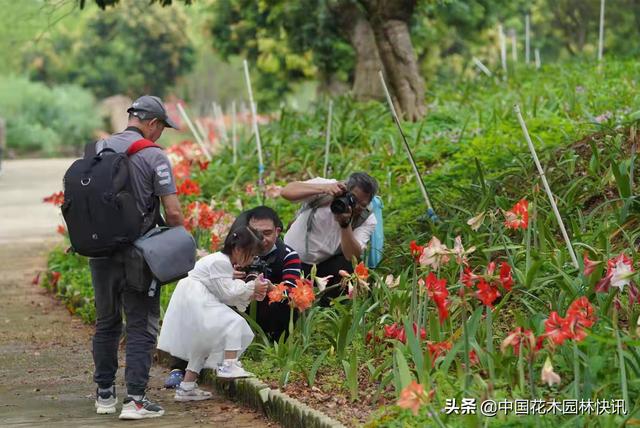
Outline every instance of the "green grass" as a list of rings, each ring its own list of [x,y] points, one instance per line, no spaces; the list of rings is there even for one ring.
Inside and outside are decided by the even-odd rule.
[[[640,314],[637,305],[630,304],[627,290],[620,297],[619,321],[622,349],[618,354],[612,327],[612,294],[596,294],[593,287],[602,274],[602,267],[586,279],[572,264],[513,111],[513,104],[519,103],[577,254],[588,251],[592,259],[605,260],[623,251],[635,258],[640,231],[636,193],[638,173],[632,153],[640,111],[637,78],[640,66],[636,62],[611,60],[600,71],[593,63],[575,62],[546,66],[540,71],[519,68],[507,83],[486,79],[445,82],[433,86],[428,93],[429,113],[423,122],[404,126],[441,223],[433,224],[425,216],[425,207],[385,104],[358,104],[347,98],[336,101],[330,175],[340,179],[357,170],[369,171],[379,180],[385,208],[385,259],[372,277],[372,294],[322,311],[312,311],[299,322],[290,340],[275,347],[257,339],[248,354],[247,367],[266,379],[282,383],[306,379],[305,372],[323,351],[329,350],[318,377],[347,396],[349,392],[345,373],[353,357],[377,390],[373,396],[394,400],[409,376],[435,386],[434,408],[441,408],[447,398],[475,397],[567,399],[579,394],[590,399],[620,398],[626,389],[633,401],[640,393],[640,361],[634,324]],[[434,235],[451,248],[455,235],[460,235],[466,248],[478,247],[469,258],[470,267],[482,272],[489,261],[508,261],[514,270],[515,290],[502,296],[493,313],[492,336],[478,316],[468,326],[468,345],[479,353],[481,364],[470,369],[472,380],[464,382],[462,320],[481,305],[470,293],[464,301],[459,297],[458,268],[453,262],[433,272],[448,281],[451,316],[440,326],[433,303],[413,287],[416,279],[407,245],[412,239],[423,245]],[[262,127],[267,185],[320,176],[323,165],[325,111],[321,108],[304,114],[281,110],[278,120]],[[518,372],[518,359],[511,353],[485,352],[487,336],[496,350],[507,333],[519,325],[540,335],[551,310],[564,315],[570,303],[584,294],[594,306],[599,318],[590,335],[574,349],[570,344],[542,350],[532,363],[532,371]],[[200,201],[216,200],[217,207],[237,214],[237,199],[246,207],[259,203],[256,197],[243,193],[246,185],[257,181],[257,163],[252,140],[241,144],[239,164],[232,165],[230,149],[220,153],[206,171],[195,173],[203,191]],[[384,341],[365,344],[365,337],[370,330],[381,337],[383,325],[414,321],[427,329],[429,341],[450,341],[453,349],[431,369],[420,367],[422,347]],[[486,422],[502,426],[569,425],[618,426],[623,417],[560,417],[556,420],[513,417],[489,419],[478,417],[443,418],[447,424],[479,426]],[[61,283],[81,294],[91,291],[86,285],[86,268],[73,257],[53,253],[49,269],[62,271]],[[407,426],[432,423],[425,406],[417,417],[392,405],[378,410],[370,426]],[[529,232],[504,230],[502,212],[524,197],[530,202]],[[547,354],[563,380],[559,387],[548,388],[540,383],[540,371]],[[286,225],[297,207],[281,199],[266,199],[266,203],[277,209]],[[475,233],[465,222],[482,211],[488,213],[484,225]],[[402,274],[400,285],[392,290],[383,283],[385,273]],[[628,382],[620,381],[620,360],[625,364]],[[489,379],[488,358],[492,358],[496,378]],[[164,290],[162,302],[167,305],[170,289]],[[359,401],[373,399],[360,391]],[[612,117],[600,121],[607,111]],[[418,269],[419,277],[429,272]]]

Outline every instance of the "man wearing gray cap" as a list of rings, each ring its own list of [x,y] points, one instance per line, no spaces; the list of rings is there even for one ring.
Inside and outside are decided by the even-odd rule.
[[[95,406],[98,414],[111,414],[116,412],[117,399],[114,382],[118,364],[117,354],[122,330],[122,311],[126,318],[126,362],[125,379],[127,387],[127,396],[123,401],[120,419],[139,419],[163,416],[164,410],[160,406],[150,401],[145,394],[158,332],[160,311],[159,292],[150,298],[147,293],[135,290],[127,284],[127,276],[132,274],[131,265],[126,263],[125,253],[119,252],[109,257],[93,258],[89,260],[95,297],[96,317],[96,330],[93,340],[93,355],[95,367],[94,380],[98,385]],[[155,226],[159,218],[160,203],[164,209],[166,223],[170,226],[183,225],[183,217],[169,160],[161,148],[157,146],[138,151],[129,156],[130,183],[140,212],[145,214],[143,232]],[[124,154],[135,142],[144,139],[154,142],[159,139],[165,127],[179,128],[168,116],[160,97],[146,95],[137,99],[127,111],[129,115],[128,126],[123,132],[117,133],[88,147],[85,156],[100,152],[107,148]],[[142,275],[142,271],[133,273]]]

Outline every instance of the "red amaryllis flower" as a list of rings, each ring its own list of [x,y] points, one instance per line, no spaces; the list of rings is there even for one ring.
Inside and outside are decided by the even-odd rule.
[[[402,328],[398,327],[397,323],[393,323],[393,324],[386,326],[383,327],[384,333],[384,337],[386,338],[393,339],[397,338],[398,335],[402,329]]]
[[[58,225],[57,228],[57,233],[63,235],[67,234],[66,233],[66,229],[64,225]]]
[[[424,249],[424,246],[418,245],[417,245],[415,240],[410,241],[410,253],[417,263],[418,262],[422,253]]]
[[[268,292],[267,295],[269,301],[269,305],[275,302],[282,302],[286,298],[288,289],[287,284],[282,283],[275,286],[275,288]]]
[[[474,348],[469,353],[469,361],[472,366],[477,365],[480,363],[479,358]]]
[[[190,165],[189,161],[185,160],[183,160],[175,165],[173,168],[173,174],[176,180],[182,180],[186,179],[190,177]]]
[[[605,276],[597,283],[595,288],[596,292],[608,292],[611,285],[612,286],[617,287],[622,291],[625,285],[630,284],[635,271],[634,270],[632,260],[623,253],[622,252],[619,256],[609,259],[607,263],[607,271]]]
[[[502,262],[500,269],[500,282],[504,288],[507,292],[511,291],[512,286],[514,281],[511,272],[511,268],[508,263]]]
[[[449,294],[446,285],[446,279],[438,279],[434,273],[430,272],[426,279],[425,284],[429,297],[432,299],[438,308],[440,323],[443,323],[448,316],[448,303],[447,299]]]
[[[211,234],[210,243],[210,250],[213,252],[217,251],[217,250],[222,242],[222,240],[217,234],[213,233]]]
[[[567,311],[566,322],[567,323],[566,327],[571,334],[571,338],[577,341],[582,341],[587,335],[586,328],[590,328],[594,325],[596,320],[594,308],[593,307],[585,296],[582,296],[574,301],[569,307]]]
[[[586,252],[583,255],[584,268],[583,272],[584,276],[590,276],[596,268],[596,267],[603,262],[599,261],[594,261],[589,259]]]
[[[536,338],[531,330],[525,330],[521,327],[518,327],[508,335],[503,341],[500,347],[503,354],[509,346],[513,346],[515,355],[519,355],[520,350],[520,346],[523,344],[529,347],[529,351],[534,351],[536,343]]]
[[[572,336],[571,332],[567,328],[567,321],[561,317],[559,315],[556,311],[552,311],[545,323],[545,331],[544,335],[549,338],[556,345],[561,345],[564,341],[568,339]]]
[[[516,229],[520,228],[525,229],[528,227],[528,202],[526,199],[522,199],[514,205],[511,210],[504,212],[505,218],[505,227],[512,229]]]
[[[61,206],[64,202],[64,192],[60,191],[61,192],[54,193],[51,195],[42,199],[44,203],[49,203],[53,204],[57,206]]]
[[[199,160],[197,161],[200,171],[203,171],[207,169],[210,163],[210,161],[203,161]]]
[[[420,337],[422,340],[426,340],[426,331],[424,327],[421,327],[420,330]],[[416,323],[413,323],[413,331],[415,336],[417,337],[418,335],[418,327]]]
[[[436,343],[428,342],[428,349],[431,357],[432,367],[435,365],[436,360],[440,357],[445,355],[450,349],[451,351],[452,346],[451,342],[447,341]]]
[[[302,312],[311,307],[315,299],[315,297],[312,284],[309,281],[297,279],[296,282],[296,287],[291,289],[288,293],[289,298],[291,306],[297,309]]]
[[[488,285],[482,277],[477,286],[478,290],[476,293],[476,297],[486,306],[493,307],[493,302],[501,295],[497,289],[489,284]]]
[[[461,282],[468,288],[470,288],[474,286],[476,281],[479,279],[479,276],[475,275],[469,267],[465,266],[463,271],[461,274]]]
[[[178,194],[187,196],[192,195],[199,195],[201,191],[198,183],[188,178],[178,186],[177,192]]]
[[[356,267],[355,269],[355,273],[358,277],[359,279],[363,280],[367,280],[369,273],[368,269],[364,266],[364,262],[360,262]]]

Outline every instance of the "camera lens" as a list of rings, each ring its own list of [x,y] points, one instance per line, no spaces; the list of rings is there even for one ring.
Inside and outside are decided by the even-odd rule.
[[[335,198],[332,202],[330,206],[330,209],[332,213],[337,214],[342,214],[348,211],[348,205],[346,199],[346,197],[342,197],[338,198]]]

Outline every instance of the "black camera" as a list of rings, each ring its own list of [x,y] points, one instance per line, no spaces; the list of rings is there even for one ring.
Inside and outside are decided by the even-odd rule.
[[[352,211],[355,207],[357,202],[355,197],[351,192],[347,192],[342,196],[334,198],[330,205],[330,209],[333,214],[343,214],[349,211],[349,207]]]
[[[272,275],[272,270],[267,261],[262,259],[258,257],[255,257],[251,264],[247,266],[242,269],[246,273],[245,280],[247,282],[254,280],[261,274],[267,279]]]

